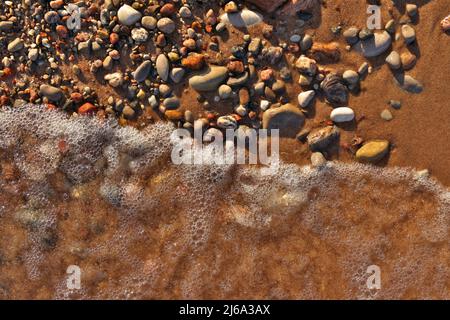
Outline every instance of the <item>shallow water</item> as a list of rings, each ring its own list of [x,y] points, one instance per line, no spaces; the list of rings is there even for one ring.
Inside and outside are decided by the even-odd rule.
[[[169,137],[174,128],[171,124],[157,123],[141,131],[117,126],[114,121],[107,122],[85,117],[67,119],[64,114],[37,106],[0,111],[0,165],[0,298],[54,298],[58,299],[97,298],[241,298],[280,299],[343,298],[347,299],[410,298],[450,298],[450,272],[449,225],[450,191],[435,181],[407,168],[383,168],[333,162],[321,170],[284,163],[276,175],[262,176],[256,166],[178,166],[171,164]],[[68,290],[66,268],[71,265],[79,266],[81,271],[81,290]],[[367,267],[378,265],[381,271],[381,289],[367,289]]]

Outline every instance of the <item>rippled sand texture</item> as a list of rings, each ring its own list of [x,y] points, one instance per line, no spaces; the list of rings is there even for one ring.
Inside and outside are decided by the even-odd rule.
[[[169,164],[171,124],[158,123],[141,132],[90,118],[66,119],[66,115],[34,105],[0,113],[0,164],[0,298],[244,298],[359,298],[450,298],[450,274],[449,225],[450,190],[408,169],[389,169],[333,163],[321,170],[283,164],[277,175],[262,178],[257,167],[231,166],[176,166]],[[82,290],[66,289],[66,267],[77,264],[82,270]],[[382,287],[379,291],[366,289],[367,267],[374,264],[381,268]]]

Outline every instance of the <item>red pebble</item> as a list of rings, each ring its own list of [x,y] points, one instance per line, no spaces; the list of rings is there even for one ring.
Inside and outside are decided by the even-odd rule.
[[[97,109],[96,108],[93,104],[89,103],[85,103],[78,109],[78,113],[81,114],[86,114],[92,112],[93,112]]]

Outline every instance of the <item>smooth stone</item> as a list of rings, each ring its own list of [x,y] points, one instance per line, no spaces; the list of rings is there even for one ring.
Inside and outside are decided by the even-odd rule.
[[[7,49],[9,52],[13,53],[19,51],[24,48],[24,43],[22,39],[18,38],[16,38],[8,44]]]
[[[305,118],[302,112],[295,106],[291,104],[286,104],[280,107],[269,109],[263,113],[262,124],[264,129],[279,129],[280,136],[285,137],[295,137],[300,130],[304,124]]]
[[[250,52],[253,56],[257,56],[259,53],[261,48],[262,40],[259,38],[255,38],[251,40],[248,46],[248,52]]]
[[[151,16],[144,16],[141,21],[141,25],[145,28],[149,30],[152,30],[156,29],[157,23],[157,19]]]
[[[380,115],[381,118],[386,121],[389,121],[393,119],[393,116],[390,110],[386,109],[382,111]]]
[[[309,105],[314,98],[315,96],[315,91],[313,90],[308,90],[310,91],[301,92],[298,96],[298,100],[300,107],[305,108]]]
[[[402,65],[404,70],[409,70],[413,68],[415,64],[417,59],[416,56],[408,51],[409,52],[406,52],[402,53],[400,57]]]
[[[227,79],[228,75],[228,70],[226,67],[218,66],[212,66],[203,71],[198,73],[194,75],[189,79],[189,83],[192,88],[198,91],[215,91],[219,86],[221,84]]]
[[[352,45],[358,42],[359,38],[358,36],[360,31],[358,28],[354,27],[350,27],[350,28],[344,31],[343,34],[344,37],[348,44]]]
[[[190,9],[188,7],[184,6],[179,9],[179,13],[181,17],[181,18],[186,19],[190,18],[192,17],[192,13]]]
[[[14,23],[11,21],[1,21],[0,24],[0,32],[7,31],[8,31],[13,28]]]
[[[332,142],[338,138],[340,134],[339,129],[335,126],[326,126],[328,127],[312,130],[307,136],[307,140],[309,147],[312,151],[318,151],[326,149]]]
[[[294,43],[299,43],[301,40],[301,36],[297,34],[295,34],[290,37],[290,41]]]
[[[391,46],[392,40],[388,32],[384,31],[380,33],[375,33],[374,36],[368,39],[360,41],[355,45],[355,50],[363,55],[368,58],[377,56],[383,53]]]
[[[364,162],[375,163],[379,161],[384,158],[387,154],[389,150],[389,141],[385,140],[372,140],[363,145],[356,153],[356,157],[357,161]]]
[[[416,16],[418,12],[418,8],[417,5],[413,4],[406,4],[406,10],[407,14],[411,17],[415,17]]]
[[[423,90],[423,86],[419,81],[408,75],[404,74],[400,74],[394,76],[395,83],[404,90],[409,92],[412,93],[421,93]]]
[[[136,23],[140,20],[142,16],[140,12],[136,10],[132,7],[128,5],[124,4],[119,9],[117,13],[118,19],[121,24],[128,26],[134,25]]]
[[[270,106],[270,102],[267,100],[261,100],[260,103],[260,109],[264,111],[266,111]]]
[[[399,69],[402,65],[400,56],[398,52],[394,51],[392,51],[386,58],[385,60],[391,69],[395,70]]]
[[[227,85],[232,86],[239,86],[243,85],[248,81],[249,77],[249,76],[248,72],[244,72],[240,77],[230,77],[227,82]]]
[[[171,87],[165,84],[161,84],[159,87],[159,92],[161,97],[165,98],[169,97],[171,95],[172,91]]]
[[[157,58],[156,63],[156,69],[158,74],[163,81],[167,81],[169,76],[170,66],[169,60],[168,59],[164,54],[160,54]]]
[[[311,48],[313,43],[313,39],[311,35],[307,34],[306,34],[300,42],[300,47],[302,51],[306,51],[310,49]]]
[[[28,58],[32,61],[33,61],[33,62],[37,60],[39,56],[39,50],[36,48],[32,48],[34,49],[30,49],[28,54]]]
[[[132,39],[137,42],[145,42],[148,38],[148,33],[146,29],[144,28],[134,28],[133,30],[132,28],[131,35]]]
[[[104,79],[113,87],[116,88],[122,85],[123,83],[123,74],[119,72],[114,73],[105,75]]]
[[[394,33],[395,31],[395,21],[396,20],[392,19],[388,21],[385,26],[385,30],[390,33]]]
[[[223,100],[227,99],[231,96],[232,92],[232,88],[230,86],[223,84],[225,85],[221,85],[218,90],[219,97]]]
[[[240,12],[234,13],[226,13],[221,16],[220,19],[223,23],[227,23],[231,24],[237,28],[246,28],[260,23],[264,20],[263,19],[262,15],[253,11],[246,9],[245,9]]]
[[[40,86],[39,94],[42,96],[47,97],[49,100],[56,101],[60,100],[63,96],[63,91],[59,88],[54,87],[49,85],[44,84]]]
[[[327,161],[323,154],[320,152],[313,152],[311,155],[311,162],[312,166],[317,168],[325,165]]]
[[[170,34],[174,32],[176,28],[174,21],[169,18],[165,17],[166,18],[162,18],[157,22],[157,26],[160,31],[166,34]]]
[[[133,76],[137,82],[141,82],[145,80],[149,75],[152,68],[152,63],[149,61],[143,61],[140,66],[133,72]]]
[[[355,116],[354,112],[351,108],[347,107],[341,107],[333,109],[330,115],[330,119],[335,123],[348,122],[353,120]]]
[[[183,78],[185,74],[185,70],[182,68],[173,68],[170,73],[170,77],[174,83],[180,83]]]
[[[236,119],[232,116],[222,116],[217,119],[217,125],[219,128],[226,129],[236,129],[238,126]]]
[[[406,43],[406,44],[410,44],[414,42],[416,38],[416,34],[414,28],[407,24],[406,24],[402,26],[401,31],[403,37]]]
[[[390,106],[395,109],[400,109],[402,104],[401,105],[401,101],[395,100],[390,100],[389,103]]]
[[[359,75],[356,71],[350,70],[346,70],[343,74],[343,78],[345,82],[351,85],[355,85],[359,80]]]
[[[174,96],[175,97],[172,97],[164,99],[163,104],[165,108],[171,110],[178,109],[180,106],[180,99]]]

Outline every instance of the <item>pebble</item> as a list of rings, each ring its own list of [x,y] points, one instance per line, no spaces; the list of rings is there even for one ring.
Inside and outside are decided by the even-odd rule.
[[[166,17],[175,14],[176,10],[176,7],[171,3],[166,3],[161,7],[159,12],[161,15]]]
[[[30,49],[28,54],[28,58],[32,61],[33,61],[33,62],[37,60],[39,56],[39,50],[36,48],[32,48],[34,49]]]
[[[167,98],[172,92],[172,91],[171,87],[166,84],[160,84],[158,89],[159,89],[160,96],[164,97],[162,98]]]
[[[359,33],[358,36],[360,40],[367,40],[373,37],[374,36],[373,31],[367,28],[363,28]]]
[[[127,119],[133,119],[135,115],[135,110],[128,105],[127,105],[123,108],[122,113],[122,115]]]
[[[333,109],[330,115],[330,119],[334,122],[337,123],[348,122],[353,120],[355,116],[354,112],[351,108],[347,107],[340,107]]]
[[[351,27],[344,31],[343,35],[348,44],[352,45],[358,42],[359,38],[359,32],[360,30],[356,27]]]
[[[314,99],[315,95],[315,91],[313,90],[308,90],[310,91],[301,92],[298,96],[298,101],[301,108],[305,108],[309,106],[312,100]]]
[[[335,126],[326,126],[328,127],[313,130],[307,135],[307,140],[309,147],[312,151],[317,151],[324,150],[334,141],[340,136],[339,129]]]
[[[257,56],[259,53],[261,48],[262,40],[259,38],[255,38],[253,39],[252,39],[248,46],[248,52],[250,52],[253,56]]]
[[[450,30],[450,15],[449,15],[443,19],[440,23],[441,27],[444,32],[446,32]]]
[[[166,18],[161,18],[157,23],[157,28],[162,32],[166,34],[170,34],[174,32],[176,28],[174,21],[169,18],[165,17]]]
[[[223,32],[226,28],[226,24],[222,22],[221,22],[217,24],[216,27],[216,31],[219,33]]]
[[[295,137],[297,133],[301,130],[305,120],[303,113],[295,106],[291,104],[286,104],[282,106],[277,108],[271,108],[267,110],[263,113],[262,124],[264,129],[279,129],[280,136]]]
[[[189,79],[189,83],[192,88],[198,91],[215,91],[219,86],[221,84],[225,81],[228,75],[228,70],[226,67],[216,66],[211,66],[206,70],[193,76]]]
[[[392,19],[388,21],[385,26],[385,30],[390,33],[393,34],[395,31],[395,21],[396,20]]]
[[[140,66],[133,72],[133,76],[137,82],[143,82],[149,75],[152,68],[152,63],[149,61],[143,61]]]
[[[245,9],[240,12],[236,13],[226,13],[221,16],[220,19],[222,22],[231,24],[237,28],[246,28],[260,23],[263,21],[263,17],[260,14],[250,10],[246,9]]]
[[[313,43],[313,39],[311,35],[307,34],[306,34],[300,42],[300,47],[302,51],[306,51],[310,49],[311,48]]]
[[[180,8],[179,13],[181,17],[181,18],[186,19],[190,18],[192,17],[192,13],[190,9],[188,7],[184,6]]]
[[[24,48],[24,43],[22,39],[18,38],[16,38],[8,44],[7,49],[9,52],[13,53],[19,51]]]
[[[406,44],[410,44],[414,42],[416,38],[416,34],[414,28],[411,26],[407,24],[406,24],[402,26],[401,31],[401,32]]]
[[[240,86],[245,85],[249,78],[249,74],[248,72],[244,72],[241,76],[237,77],[230,77],[227,82],[227,85],[234,87],[236,86]]]
[[[61,89],[56,87],[44,84],[40,86],[39,94],[42,96],[46,97],[50,100],[55,101],[59,101],[63,96],[64,95]]]
[[[316,61],[307,57],[303,55],[299,57],[295,63],[295,67],[297,68],[300,73],[310,76],[314,76],[316,74],[317,70],[317,66]]]
[[[14,23],[11,21],[0,21],[0,32],[8,31],[13,28]]]
[[[238,94],[239,96],[239,101],[240,105],[244,105],[243,106],[247,105],[250,101],[250,97],[248,89],[244,87],[240,89]]]
[[[166,118],[170,121],[178,121],[182,119],[183,117],[183,113],[181,111],[177,110],[166,110],[164,114]]]
[[[381,113],[380,115],[383,120],[388,121],[392,120],[393,118],[393,116],[389,109],[384,109]]]
[[[145,42],[148,38],[148,33],[146,29],[142,28],[134,28],[133,30],[132,28],[131,35],[132,39],[137,42]]]
[[[185,74],[185,70],[182,68],[173,68],[170,73],[170,77],[173,82],[176,83],[180,83],[183,78]]]
[[[260,103],[260,108],[262,111],[266,111],[270,106],[270,102],[267,100],[261,100]]]
[[[284,81],[282,80],[276,80],[272,85],[271,90],[272,88],[272,91],[279,95],[285,92],[286,90],[286,86]]]
[[[60,18],[58,12],[54,11],[47,11],[44,16],[44,19],[47,23],[51,24],[55,24],[59,22]]]
[[[263,82],[259,82],[255,84],[254,89],[256,94],[259,95],[263,95],[264,93],[265,87],[265,83]]]
[[[301,36],[297,34],[295,34],[290,37],[290,41],[294,43],[299,43],[301,40]]]
[[[412,77],[412,76],[404,74],[399,74],[394,77],[396,84],[406,91],[417,94],[422,92],[423,90],[423,85],[417,80]]]
[[[183,67],[184,67],[191,70],[198,70],[202,69],[205,64],[205,58],[203,55],[194,53],[195,54],[191,54],[187,57],[182,60],[182,63]]]
[[[123,4],[119,9],[117,14],[119,22],[124,25],[129,26],[133,25],[138,22],[141,18],[141,13],[130,6],[126,4]]]
[[[231,96],[232,92],[232,88],[229,86],[224,84],[220,86],[218,90],[219,97],[223,100],[227,99]]]
[[[171,110],[178,109],[180,106],[180,99],[177,97],[174,96],[169,98],[164,99],[163,104],[166,109]]]
[[[416,16],[418,12],[418,8],[417,5],[413,4],[408,4],[410,3],[406,4],[406,11],[409,16],[413,18],[414,17]]]
[[[170,66],[170,64],[168,59],[165,54],[161,54],[157,57],[156,64],[156,69],[158,74],[163,81],[167,81],[169,76]]]
[[[375,57],[380,55],[386,51],[390,47],[392,40],[388,32],[384,31],[380,33],[375,33],[373,38],[368,39],[359,41],[355,46],[356,51],[361,52],[366,58]]]
[[[226,129],[236,129],[238,126],[236,119],[232,116],[228,116],[230,115],[226,116],[222,116],[217,119],[217,125],[219,128]]]
[[[141,21],[141,25],[145,28],[149,30],[152,30],[156,29],[157,23],[157,19],[151,16],[144,16]]]
[[[356,153],[356,159],[360,162],[377,163],[387,155],[389,151],[389,141],[385,140],[372,140],[363,145]]]
[[[402,62],[399,53],[395,51],[392,51],[386,58],[385,60],[391,69],[396,70],[402,67]]]
[[[153,95],[149,97],[148,102],[151,107],[151,108],[156,109],[159,105],[159,103],[155,95]]]
[[[394,100],[390,100],[389,103],[390,106],[395,109],[400,109],[401,107],[401,101]]]
[[[107,81],[108,81],[109,85],[115,88],[116,88],[122,85],[123,83],[123,75],[121,72],[118,72],[114,73],[105,75],[104,79]]]
[[[352,70],[347,70],[343,73],[343,77],[344,81],[350,85],[354,85],[358,83],[359,79],[359,74],[356,72]]]
[[[325,165],[327,161],[323,154],[320,152],[313,152],[311,155],[311,162],[312,166],[317,168]]]
[[[400,55],[401,61],[404,70],[409,70],[413,68],[415,64],[417,59],[415,55],[408,51],[405,52]]]

